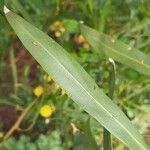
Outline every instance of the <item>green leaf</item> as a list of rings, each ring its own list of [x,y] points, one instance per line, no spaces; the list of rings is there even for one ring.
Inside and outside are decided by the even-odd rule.
[[[97,145],[96,141],[93,135],[92,134],[90,123],[90,119],[89,117],[85,123],[85,130],[86,144],[86,150],[89,150],[87,149],[92,150],[99,150],[98,146]]]
[[[15,149],[16,142],[15,138],[9,138],[8,140],[4,141],[3,145],[2,146],[3,149],[6,150],[10,150]]]
[[[111,37],[97,31],[87,26],[83,25],[81,25],[81,31],[83,35],[86,39],[91,45],[96,52],[100,54],[103,52],[107,55],[106,56],[110,57],[119,62],[125,64],[139,72],[144,74],[146,75],[150,75],[150,57],[147,56],[143,53],[129,46],[118,40],[115,40],[111,38]]]
[[[68,32],[78,32],[79,30],[79,26],[78,22],[72,19],[65,19],[63,22],[63,23],[65,27]]]
[[[73,135],[73,150],[84,150],[86,145],[85,144],[85,136],[82,132],[78,131],[76,131]]]
[[[75,61],[73,57],[72,57],[58,44],[52,39],[44,33],[11,11],[9,12],[5,10],[7,19],[10,24],[24,45],[27,49],[45,70],[48,73],[61,85],[75,102],[91,115],[113,134],[117,137],[132,149],[135,150],[146,150],[146,145],[143,138],[133,126],[125,115],[125,114],[121,112],[119,108],[112,102],[96,84],[94,81],[80,65],[80,64]]]
[[[81,131],[75,126],[73,130],[73,150],[99,150],[99,148],[97,144],[93,135],[92,134],[90,124],[90,118],[88,118],[87,121],[85,121],[83,125],[85,127],[81,130],[83,131]]]
[[[113,99],[114,92],[115,88],[115,84],[116,74],[115,76],[116,72],[116,68],[115,63],[113,60],[114,59],[109,59],[109,60],[111,64],[112,69],[110,70],[109,75],[109,81],[110,79],[109,84],[109,89],[108,96],[111,98],[109,99]],[[109,131],[106,131],[108,130],[104,128],[103,140],[104,150],[112,150],[112,142],[111,135]]]
[[[87,2],[90,12],[93,13],[93,2],[94,4],[93,0],[87,0]]]
[[[4,0],[1,0],[0,5],[0,14],[4,15],[3,14],[3,12]]]
[[[60,136],[60,132],[56,130],[54,131],[53,131],[47,136],[41,134],[37,141],[36,142],[37,145],[39,150],[48,150],[46,149],[51,150],[62,150],[62,148],[63,150]]]

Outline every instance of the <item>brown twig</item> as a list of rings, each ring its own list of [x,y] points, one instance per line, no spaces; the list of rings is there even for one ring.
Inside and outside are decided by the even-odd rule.
[[[10,137],[14,131],[18,129],[21,123],[26,115],[33,106],[37,101],[39,99],[36,99],[31,103],[24,109],[19,117],[12,127],[10,129],[5,135],[3,139],[4,142],[8,137]]]

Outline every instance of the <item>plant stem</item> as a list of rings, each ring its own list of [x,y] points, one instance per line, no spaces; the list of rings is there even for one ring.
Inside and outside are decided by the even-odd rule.
[[[8,131],[3,138],[3,140],[0,144],[0,150],[2,148],[5,141],[12,135],[14,131],[18,130],[20,125],[25,117],[31,109],[36,103],[38,100],[38,98],[37,98],[33,101],[24,109],[19,117],[13,125]]]
[[[113,97],[115,86],[115,78],[116,70],[114,61],[111,59],[111,61],[110,61],[112,65],[112,68],[110,72],[110,76],[109,80],[110,78],[109,84],[110,82],[109,86],[109,90],[108,97],[109,95],[110,99],[113,99]],[[104,127],[104,136],[103,134],[104,141],[103,146],[104,144],[104,150],[112,150],[111,136],[110,132],[106,129]]]
[[[39,110],[42,105],[43,105],[44,99],[45,98],[42,98],[37,105],[38,105],[37,108],[37,110],[34,116],[33,117],[31,124],[26,128],[25,129],[19,128],[17,129],[20,131],[26,132],[31,130],[34,126],[36,122],[36,121],[38,118],[39,114]]]
[[[18,78],[17,73],[17,69],[15,61],[14,50],[12,47],[10,50],[10,60],[12,71],[13,78],[14,86],[14,91],[16,95],[17,93],[17,88]]]
[[[3,139],[4,140],[8,139],[12,134],[14,131],[18,129],[21,123],[27,114],[31,109],[37,101],[39,99],[36,99],[30,103],[22,112],[18,119],[17,120],[14,124],[6,134]]]

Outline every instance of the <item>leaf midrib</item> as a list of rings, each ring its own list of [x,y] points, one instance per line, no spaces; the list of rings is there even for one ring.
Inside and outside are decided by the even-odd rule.
[[[108,110],[104,108],[101,104],[97,102],[95,98],[91,95],[90,94],[85,88],[84,90],[84,87],[79,83],[81,82],[78,82],[74,76],[57,60],[58,59],[54,57],[56,56],[53,56],[41,43],[37,40],[39,39],[33,38],[35,37],[31,34],[33,33],[30,33],[24,26],[23,30],[24,28],[28,33],[30,37],[42,47],[45,51],[46,52],[61,66],[73,79],[74,80],[76,81],[79,86],[79,88],[80,86],[82,90],[83,89],[96,103],[98,105],[109,115],[121,126],[125,131],[126,129],[126,131],[130,137],[132,137],[133,140],[142,148],[144,148],[142,144],[136,140],[137,139],[133,137],[135,136],[131,136],[133,135],[127,130],[129,129],[127,129],[119,122],[118,121],[113,115],[110,115],[112,114],[108,112],[110,111],[106,111]],[[128,145],[127,142],[126,144]]]

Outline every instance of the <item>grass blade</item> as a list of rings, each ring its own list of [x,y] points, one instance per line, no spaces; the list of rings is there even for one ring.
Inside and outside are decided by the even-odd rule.
[[[110,79],[109,84],[109,91],[108,96],[111,97],[109,98],[113,100],[113,96],[115,88],[115,82],[116,74],[115,76],[116,72],[116,69],[114,60],[111,58],[109,58],[109,60],[111,64],[111,69],[109,75],[110,73],[109,77],[110,75],[109,79],[110,77],[109,81]],[[104,150],[112,150],[112,144],[111,139],[112,141],[111,136],[111,135],[109,131],[106,131],[108,130],[104,128]]]
[[[139,72],[144,74],[146,75],[150,75],[150,57],[147,56],[143,53],[129,46],[118,40],[115,40],[111,38],[111,37],[97,31],[87,26],[83,25],[81,25],[81,31],[83,35],[84,35],[86,39],[91,45],[96,52],[100,54],[103,52],[107,55],[106,56],[110,57],[119,62],[125,64]]]
[[[99,150],[99,148],[93,135],[92,134],[90,123],[90,117],[89,117],[86,122],[85,125],[85,138],[87,143],[86,144],[86,149],[89,150],[87,149],[92,150]]]
[[[18,78],[17,73],[17,69],[15,61],[14,50],[12,47],[10,50],[10,58],[12,73],[13,79],[14,91],[17,96],[17,88]]]
[[[63,89],[65,89],[69,96],[80,106],[91,115],[105,127],[109,131],[117,137],[132,149],[135,150],[139,149],[146,150],[146,145],[143,138],[133,126],[128,119],[124,114],[104,93],[96,84],[94,81],[80,65],[58,44],[52,39],[44,33],[14,13],[5,8],[4,10],[7,19],[10,24],[16,33],[23,44],[44,69],[48,73],[53,77],[55,81],[59,83]]]

